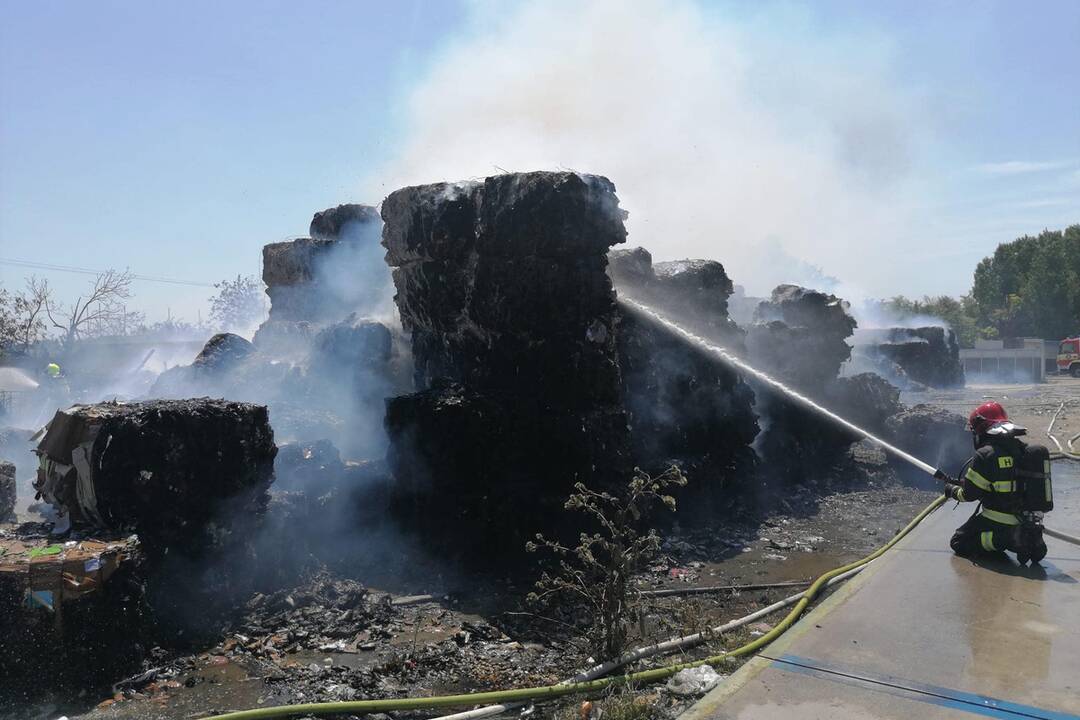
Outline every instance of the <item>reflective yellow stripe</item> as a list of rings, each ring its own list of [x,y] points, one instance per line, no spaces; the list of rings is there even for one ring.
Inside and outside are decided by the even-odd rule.
[[[990,482],[980,474],[970,467],[966,474],[966,479],[970,480],[975,486],[985,491],[990,492],[992,491],[992,486]]]
[[[1015,481],[1010,480],[991,482],[979,473],[973,469],[969,468],[966,474],[966,478],[972,482],[977,487],[987,492],[996,492],[1003,493],[1014,492],[1016,489]]]
[[[992,521],[1008,525],[1018,525],[1019,521],[1014,515],[1007,513],[999,512],[985,508],[981,508],[980,515]]]
[[[995,549],[993,542],[993,531],[983,531],[980,536],[982,548],[993,553]]]
[[[962,502],[966,502],[966,498],[964,497],[963,488],[958,486],[956,489],[956,500]]]

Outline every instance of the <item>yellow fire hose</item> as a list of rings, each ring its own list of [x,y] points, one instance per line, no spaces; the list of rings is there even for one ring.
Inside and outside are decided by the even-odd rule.
[[[421,710],[529,700],[542,700],[575,694],[596,692],[613,686],[634,683],[647,683],[669,678],[681,670],[707,664],[715,664],[726,659],[750,654],[770,643],[791,627],[806,608],[831,578],[866,564],[880,556],[897,543],[931,513],[945,502],[945,497],[938,497],[917,515],[888,542],[864,558],[829,571],[817,578],[790,612],[769,632],[742,646],[720,654],[695,661],[585,682],[498,691],[427,697],[312,703],[244,710],[215,715],[209,720],[263,720],[298,715],[361,714],[411,710]]]

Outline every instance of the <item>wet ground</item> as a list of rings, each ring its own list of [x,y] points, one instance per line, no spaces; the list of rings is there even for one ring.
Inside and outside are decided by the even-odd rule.
[[[1080,608],[1075,599],[1080,576],[1080,548],[1049,538],[1049,555],[1037,566],[1020,567],[1011,556],[969,560],[941,551],[954,528],[967,517],[968,509],[947,504],[929,517],[914,533],[742,668],[736,676],[701,701],[684,717],[688,720],[801,718],[827,720],[835,718],[926,719],[970,717],[1025,718],[1076,718],[1080,708],[1076,669],[1080,664]],[[1080,528],[1075,501],[1080,494],[1080,464],[1060,460],[1055,467],[1058,505],[1046,520],[1063,528]]]

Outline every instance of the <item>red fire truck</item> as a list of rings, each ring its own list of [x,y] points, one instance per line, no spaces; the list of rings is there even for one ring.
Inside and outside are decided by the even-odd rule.
[[[1061,340],[1057,356],[1057,366],[1059,374],[1070,374],[1074,377],[1080,377],[1080,336]]]

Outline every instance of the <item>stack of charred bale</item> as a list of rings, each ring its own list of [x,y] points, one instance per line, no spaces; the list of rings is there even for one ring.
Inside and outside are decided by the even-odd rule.
[[[314,214],[309,227],[310,236],[263,246],[263,277],[271,303],[269,322],[259,331],[266,336],[278,331],[273,322],[326,324],[338,321],[361,304],[360,294],[375,290],[370,287],[352,289],[339,282],[335,266],[364,254],[371,255],[372,246],[377,247],[381,230],[381,223],[377,209],[371,206],[356,204],[346,204]],[[350,269],[360,274],[367,270],[386,276],[386,269],[377,262],[375,267]],[[302,326],[294,332],[304,332]]]
[[[301,357],[320,328],[344,322],[353,325],[356,321],[350,314],[371,310],[391,293],[389,273],[382,261],[380,242],[382,224],[377,209],[369,205],[347,204],[316,213],[309,226],[310,236],[263,246],[263,277],[271,303],[269,317],[255,334],[254,344],[265,352],[288,358]]]
[[[565,171],[502,175],[479,182],[411,186],[394,192],[383,202],[384,241],[397,293],[395,297],[404,329],[411,335],[417,392],[390,400],[385,420],[390,438],[389,461],[396,478],[395,507],[421,532],[479,558],[518,553],[538,529],[548,531],[562,514],[561,506],[576,480],[601,488],[629,472],[627,416],[622,405],[617,349],[615,295],[606,270],[608,248],[625,240],[624,218],[610,180]]]
[[[185,640],[210,627],[212,619],[230,610],[257,579],[251,548],[267,503],[276,450],[265,407],[218,400],[203,399],[81,405],[57,412],[36,447],[40,468],[35,488],[60,518],[53,532],[66,531],[40,563],[31,557],[29,587],[49,587],[49,591],[28,595],[27,577],[4,573],[0,595],[0,696],[29,698],[67,684],[83,690],[100,681],[130,673],[151,645],[168,641],[176,630],[185,630]],[[82,538],[125,538],[134,533],[138,539],[121,540],[123,560],[104,555],[72,560],[66,553],[82,550]],[[56,570],[55,583],[44,576]]]
[[[692,259],[654,263],[651,254],[644,247],[611,251],[609,272],[620,295],[648,306],[693,332],[735,350],[742,349],[743,332],[729,316],[728,303],[734,287],[722,264],[714,260]]]
[[[348,457],[369,458],[381,456],[386,449],[382,420],[384,399],[407,386],[407,358],[398,350],[391,327],[371,317],[390,308],[392,287],[381,244],[382,223],[376,207],[350,203],[316,213],[309,226],[310,237],[263,247],[263,277],[271,303],[270,315],[252,340],[263,356],[293,360],[289,376],[281,379],[282,394],[273,405],[275,425],[295,440],[306,441],[328,438],[338,444]],[[322,417],[312,409],[325,409]],[[272,376],[276,368],[266,368]]]
[[[868,365],[906,389],[918,389],[922,386],[937,388],[951,388],[962,387],[965,382],[964,370],[959,355],[959,344],[954,332],[948,328],[929,326],[914,328],[894,328],[867,330],[856,333],[853,360],[862,365]]]
[[[880,376],[868,373],[839,379],[840,367],[850,356],[848,341],[857,324],[844,301],[833,295],[793,285],[782,285],[774,289],[769,300],[759,305],[746,337],[747,356],[752,364],[799,392],[847,417],[868,430],[879,432],[884,428],[886,418],[900,409],[898,390]],[[759,411],[765,419],[765,430],[757,446],[767,468],[767,481],[801,482],[827,478],[858,436],[780,393],[763,388],[759,394]]]
[[[382,224],[375,207],[350,203],[315,214],[310,225],[311,236],[263,247],[263,277],[271,303],[270,315],[250,342],[229,333],[214,336],[191,365],[165,371],[151,391],[152,397],[179,398],[207,395],[269,404],[278,436],[298,441],[333,440],[350,458],[376,458],[386,452],[382,420],[384,399],[408,385],[407,359],[395,344],[392,328],[370,316],[389,306],[392,289],[380,242]]]
[[[654,473],[673,463],[683,468],[691,483],[678,495],[684,510],[697,509],[709,513],[715,499],[732,496],[733,484],[742,484],[755,473],[755,455],[750,447],[760,429],[753,409],[754,393],[735,371],[632,308],[620,305],[616,339],[625,407],[629,415],[634,463]],[[655,263],[644,248],[611,251],[609,271],[619,295],[645,305],[716,344],[739,354],[743,349],[743,333],[728,316],[727,303],[733,285],[719,261],[691,260]]]
[[[747,331],[746,347],[751,363],[864,429],[946,469],[957,468],[969,452],[970,440],[965,434],[963,417],[924,406],[907,408],[899,401],[900,390],[880,374],[871,371],[838,378],[842,364],[848,360],[852,350],[847,341],[857,326],[844,301],[832,295],[791,285],[781,285],[775,289],[770,300],[759,305],[755,323]],[[861,437],[778,393],[760,391],[758,407],[765,420],[766,429],[757,446],[768,471],[767,478],[795,482],[828,478],[847,454],[850,444]],[[893,459],[893,467],[912,482],[929,483],[929,476]]]

